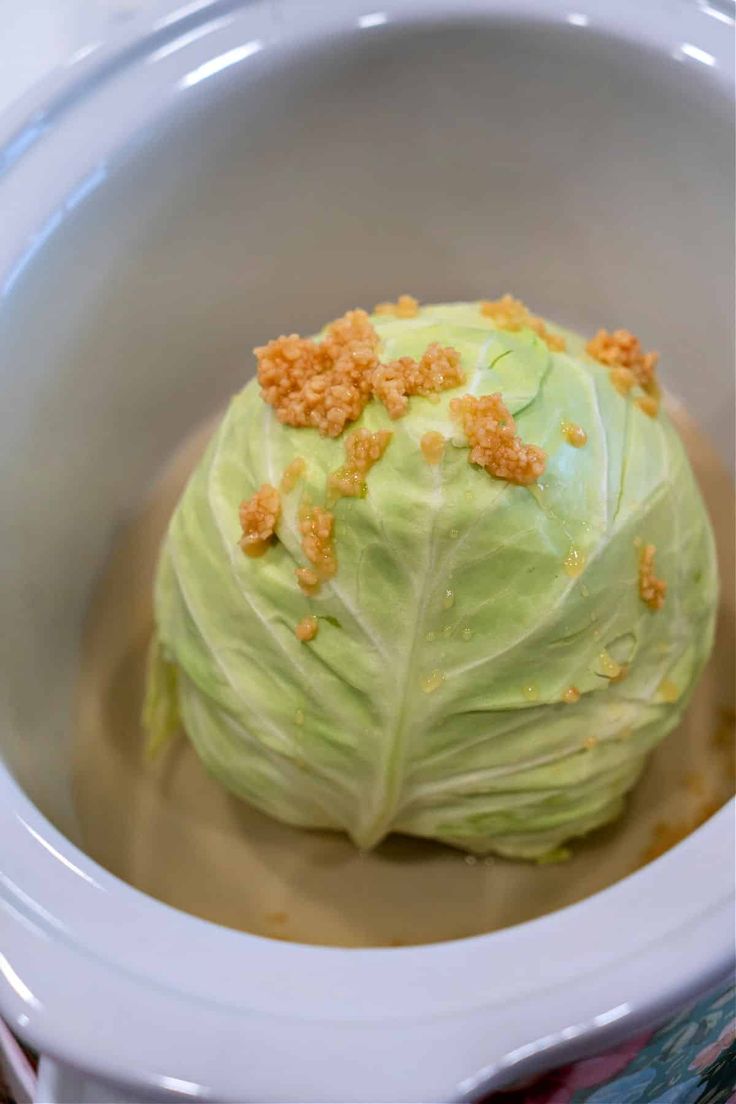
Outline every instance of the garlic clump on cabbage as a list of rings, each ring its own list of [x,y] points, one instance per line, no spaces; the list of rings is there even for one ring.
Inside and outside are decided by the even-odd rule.
[[[259,373],[232,402],[175,511],[162,551],[155,593],[156,630],[145,715],[154,743],[180,721],[207,769],[233,792],[280,820],[303,827],[344,830],[362,848],[372,847],[391,831],[432,838],[478,853],[537,858],[617,816],[650,751],[677,723],[711,646],[717,585],[713,540],[701,498],[678,436],[659,406],[653,358],[624,330],[586,340],[543,322],[508,295],[497,302],[421,306],[406,296],[369,316],[352,311],[312,342],[293,335],[258,349]]]

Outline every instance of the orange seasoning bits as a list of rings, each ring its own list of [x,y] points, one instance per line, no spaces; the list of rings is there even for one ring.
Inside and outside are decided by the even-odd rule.
[[[298,622],[295,629],[295,633],[299,641],[303,643],[311,641],[317,636],[318,628],[318,621],[316,617],[312,616],[307,616]]]
[[[587,434],[583,428],[577,424],[566,422],[562,422],[561,427],[563,435],[568,444],[576,448],[583,448],[588,441]]]
[[[399,318],[411,318],[416,316],[419,311],[419,301],[412,296],[407,294],[401,294],[396,302],[383,302],[376,305],[373,313],[380,315],[393,315]]]
[[[279,420],[294,427],[315,427],[323,436],[338,437],[348,423],[358,419],[372,395],[384,403],[392,418],[400,417],[408,409],[408,395],[431,395],[464,383],[459,353],[454,349],[431,344],[418,362],[407,356],[387,364],[379,364],[379,338],[364,310],[352,310],[329,325],[321,343],[295,334],[280,337],[254,350],[258,364],[258,376],[263,400],[273,407]],[[379,313],[394,313],[401,317],[412,317],[418,309],[417,300],[402,295],[396,304],[378,304]]]
[[[294,334],[280,337],[254,350],[258,363],[258,376],[263,400],[272,406],[280,422],[296,427],[314,427],[324,436],[337,437],[348,422],[356,420],[362,412],[370,396],[372,374],[378,363],[378,337],[365,310],[352,310],[329,325],[321,343]]]
[[[318,591],[320,584],[320,578],[313,569],[303,567],[296,570],[296,575],[298,583],[304,593],[311,596]]]
[[[494,320],[497,326],[502,329],[514,332],[527,328],[531,329],[553,351],[563,351],[567,347],[564,338],[549,332],[541,318],[531,313],[525,304],[520,300],[507,293],[497,300],[481,302],[481,314]]]
[[[655,352],[644,353],[639,340],[629,330],[621,329],[609,332],[602,328],[586,345],[586,350],[590,356],[609,367],[611,383],[622,395],[626,395],[635,387],[640,387],[646,394],[637,403],[644,412],[652,417],[656,416],[659,406],[659,387],[656,377],[656,366],[660,355]]]
[[[664,603],[668,584],[654,575],[655,545],[647,544],[642,547],[639,554],[639,593],[642,600],[653,612],[661,609]]]
[[[467,395],[451,401],[451,412],[461,423],[470,446],[469,461],[482,467],[492,476],[517,484],[525,485],[534,483],[544,471],[546,463],[546,453],[536,446],[524,444],[516,434],[514,420],[499,393],[481,396]]]
[[[280,496],[278,490],[269,484],[263,484],[251,498],[242,502],[239,508],[239,515],[242,532],[240,546],[247,555],[254,557],[263,555],[271,542],[280,513]]]
[[[374,396],[383,403],[392,419],[396,419],[405,414],[408,408],[408,389],[407,380],[417,364],[411,357],[404,357],[397,360],[379,366],[374,373],[372,384]]]
[[[300,509],[299,526],[302,537],[302,548],[307,559],[312,565],[314,570],[309,579],[308,585],[315,586],[311,581],[316,574],[318,583],[335,576],[337,565],[333,543],[334,518],[331,512],[319,506],[308,506]],[[303,587],[302,577],[299,581]]]
[[[306,469],[306,462],[303,457],[297,457],[289,463],[283,472],[280,484],[281,490],[286,493],[290,492],[304,473]]]
[[[650,417],[656,417],[659,409],[659,396],[645,394],[636,400],[636,406]]]
[[[346,464],[341,468],[330,474],[328,482],[329,491],[335,496],[356,497],[364,497],[367,492],[365,478],[368,472],[383,455],[393,435],[390,431],[369,432],[365,427],[352,432],[345,440]]]
[[[443,435],[435,431],[428,431],[422,437],[420,441],[420,448],[427,463],[431,465],[436,465],[440,463],[443,457],[446,441]]]
[[[418,362],[410,357],[402,357],[387,364],[382,364],[373,372],[372,383],[373,395],[383,403],[392,419],[400,418],[408,410],[408,395],[428,396],[460,385],[466,380],[460,365],[460,354],[452,347],[443,347],[434,343],[429,345]]]

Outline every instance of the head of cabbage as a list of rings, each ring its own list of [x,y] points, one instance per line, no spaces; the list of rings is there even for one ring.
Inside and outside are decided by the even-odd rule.
[[[678,436],[664,412],[652,419],[613,387],[606,369],[585,355],[583,338],[567,333],[567,351],[553,352],[530,328],[508,333],[481,314],[477,303],[423,307],[415,318],[373,315],[383,358],[419,357],[432,341],[457,349],[467,378],[463,387],[428,398],[412,397],[407,415],[392,422],[382,404],[370,401],[355,426],[392,431],[390,446],[366,477],[367,495],[339,499],[334,506],[337,572],[310,598],[296,584],[295,569],[304,563],[298,523],[300,501],[324,502],[328,476],[344,463],[344,440],[281,424],[253,380],[234,398],[175,511],[162,550],[155,592],[156,633],[149,673],[145,718],[155,744],[181,721],[204,766],[229,789],[268,814],[296,826],[346,831],[360,848],[371,848],[391,831],[432,838],[475,852],[536,859],[617,816],[650,751],[678,721],[711,646],[717,586],[713,541],[703,504]],[[468,462],[468,447],[449,411],[452,397],[500,392],[523,438],[547,452],[546,470],[535,486],[513,485]],[[300,456],[307,462],[303,477],[283,498],[275,542],[261,558],[249,558],[239,547],[238,505],[266,482],[278,487],[283,471]],[[642,543],[656,546],[657,572],[669,584],[665,604],[655,612],[642,601],[637,581]],[[429,430],[449,439],[439,464],[428,463],[419,444]],[[297,639],[293,627],[306,616],[317,617],[318,635],[306,645]],[[585,447],[572,446],[563,425],[583,427]]]

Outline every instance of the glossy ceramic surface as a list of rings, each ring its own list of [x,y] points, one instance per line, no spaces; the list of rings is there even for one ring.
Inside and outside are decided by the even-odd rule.
[[[386,255],[392,258],[392,290],[408,287],[426,299],[471,296],[493,280],[524,289],[540,311],[584,327],[600,320],[611,302],[677,365],[676,387],[727,457],[730,453],[732,242],[723,229],[732,212],[730,7],[722,3],[562,4],[553,0],[434,2],[317,2],[191,4],[92,52],[18,105],[0,137],[0,194],[7,217],[0,232],[3,345],[3,515],[13,518],[2,552],[3,678],[0,819],[0,1011],[41,1049],[102,1077],[172,1095],[237,1100],[449,1100],[608,1042],[658,1018],[727,969],[731,960],[733,808],[725,808],[671,853],[610,889],[559,913],[488,936],[417,948],[351,951],[284,944],[217,927],[163,906],[107,874],[72,843],[76,830],[68,785],[68,716],[79,632],[91,585],[119,521],[178,441],[237,384],[243,351],[288,316],[296,328],[315,326],[351,282],[350,300],[372,301],[386,294]],[[94,334],[95,302],[114,293],[130,247],[156,238],[179,194],[194,195],[215,191],[209,217],[170,244],[169,259],[121,315],[118,335]],[[209,377],[201,363],[223,365]]]

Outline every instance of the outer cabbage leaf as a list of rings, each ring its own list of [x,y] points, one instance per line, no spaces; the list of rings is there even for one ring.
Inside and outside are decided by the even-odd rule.
[[[346,830],[360,847],[371,847],[393,830],[434,838],[474,851],[537,858],[618,815],[651,750],[678,721],[711,646],[717,586],[713,541],[704,507],[678,436],[664,413],[652,420],[614,390],[605,369],[582,355],[580,338],[571,353],[552,353],[532,332],[505,333],[481,315],[476,303],[424,308],[414,320],[374,317],[385,357],[419,356],[432,340],[459,349],[467,384],[434,400],[412,397],[408,416],[392,422],[382,406],[371,402],[356,426],[393,431],[390,447],[367,477],[367,497],[340,499],[334,508],[338,573],[311,599],[296,586],[295,569],[304,563],[297,523],[301,496],[323,501],[327,476],[344,461],[343,440],[282,426],[252,381],[235,397],[175,511],[162,553],[156,589],[157,668],[149,688],[149,719],[180,717],[205,766],[231,790],[282,821],[303,826]],[[523,437],[548,451],[547,470],[536,487],[513,486],[468,463],[468,452],[448,411],[453,395],[501,391]],[[260,559],[245,557],[239,547],[238,504],[267,482],[278,485],[282,472],[296,456],[307,459],[307,474],[283,500],[277,543]],[[638,595],[638,540],[657,545],[657,570],[669,586],[665,607],[653,614]],[[429,429],[451,438],[440,465],[427,464],[418,443]],[[307,646],[296,640],[294,625],[311,613],[319,616],[319,635]],[[587,431],[587,446],[573,449],[560,430],[563,422],[577,423]],[[573,577],[565,569],[571,552],[585,568]],[[628,667],[625,679],[612,680],[613,661]],[[570,685],[582,693],[575,705],[562,700]],[[666,680],[678,687],[677,701],[659,689]]]

